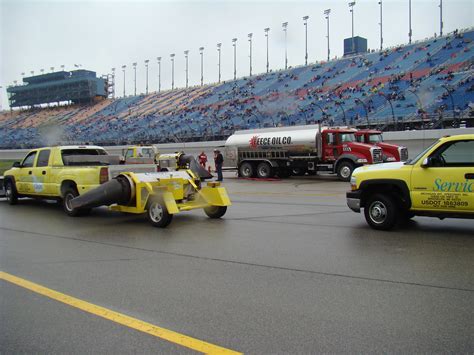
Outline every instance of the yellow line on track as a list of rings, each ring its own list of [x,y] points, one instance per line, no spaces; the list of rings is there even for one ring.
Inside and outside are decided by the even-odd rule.
[[[137,319],[85,301],[76,298],[53,290],[32,282],[4,272],[0,270],[0,280],[4,280],[11,283],[55,300],[81,310],[109,320],[128,327],[154,336],[205,354],[241,354],[241,353],[202,341]]]

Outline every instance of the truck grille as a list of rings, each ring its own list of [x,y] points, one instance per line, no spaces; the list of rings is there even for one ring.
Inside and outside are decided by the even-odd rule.
[[[400,148],[400,161],[404,161],[408,160],[408,151],[406,147],[402,147],[404,148]]]
[[[372,151],[372,155],[373,163],[381,163],[383,161],[382,150],[383,149],[378,148],[374,148]]]

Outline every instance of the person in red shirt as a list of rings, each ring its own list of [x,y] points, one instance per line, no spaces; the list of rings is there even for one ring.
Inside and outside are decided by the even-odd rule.
[[[199,162],[202,167],[205,168],[206,168],[206,165],[208,160],[207,156],[203,150],[200,155],[198,157]]]

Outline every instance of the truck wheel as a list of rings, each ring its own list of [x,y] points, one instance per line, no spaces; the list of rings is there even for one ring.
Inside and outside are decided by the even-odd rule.
[[[10,205],[14,205],[17,204],[18,200],[18,195],[16,191],[16,189],[13,182],[9,180],[5,182],[5,196],[7,201]]]
[[[354,165],[352,162],[348,161],[343,161],[338,165],[337,170],[337,174],[340,180],[345,181],[350,181],[350,178],[354,169]]]
[[[376,194],[369,198],[366,205],[364,209],[364,213],[367,223],[373,228],[379,230],[389,230],[393,228],[397,220],[397,205],[392,197],[388,195],[382,194]]]
[[[205,208],[204,207],[204,211],[209,218],[216,219],[220,218],[225,214],[227,210],[227,206],[209,206]]]
[[[147,213],[150,223],[155,227],[164,228],[170,224],[174,215],[168,213],[168,211],[165,205],[161,199],[156,198],[152,199],[148,205],[148,209]]]
[[[245,162],[240,166],[239,171],[240,176],[246,178],[250,178],[254,176],[254,168],[252,164],[247,162]]]
[[[91,209],[89,208],[85,208],[81,209],[77,208],[72,208],[71,204],[71,200],[78,196],[79,195],[76,189],[75,189],[71,187],[71,188],[66,189],[62,201],[63,210],[65,211],[67,215],[73,217],[82,216],[90,213]]]
[[[270,164],[266,162],[261,162],[257,167],[257,177],[260,178],[268,178],[272,177],[273,173],[272,168]]]

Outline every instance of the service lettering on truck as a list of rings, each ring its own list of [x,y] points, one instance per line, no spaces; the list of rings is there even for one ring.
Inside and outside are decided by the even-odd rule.
[[[435,186],[433,189],[434,191],[451,192],[474,192],[473,188],[474,182],[471,182],[466,179],[465,182],[456,182],[444,181],[440,178],[437,178],[434,182]]]
[[[286,137],[269,137],[261,138],[258,136],[253,136],[249,141],[250,147],[255,148],[259,146],[281,145],[287,145],[291,144],[291,138],[290,136]]]

